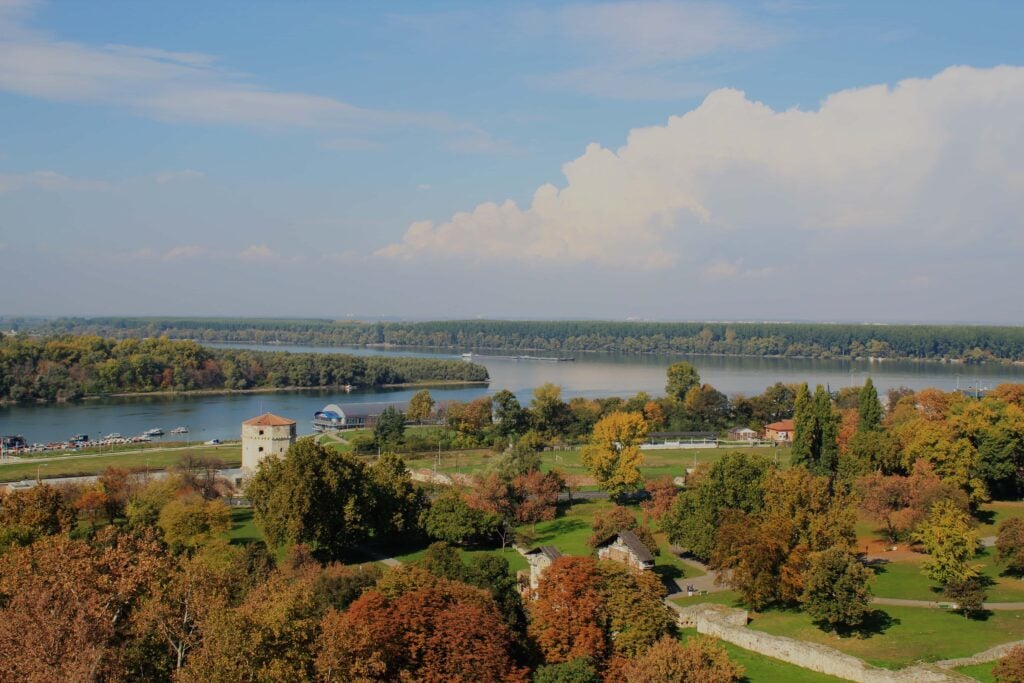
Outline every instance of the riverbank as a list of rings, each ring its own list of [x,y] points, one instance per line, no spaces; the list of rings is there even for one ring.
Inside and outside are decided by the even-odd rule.
[[[205,389],[180,391],[176,390],[165,390],[146,392],[124,392],[90,395],[69,399],[15,401],[7,399],[0,399],[0,406],[61,404],[101,400],[113,398],[190,397],[218,396],[285,393],[317,391],[343,391],[347,393],[368,389],[373,390],[387,390],[472,387],[489,385],[490,380],[475,381],[455,380],[426,380],[418,382],[386,384],[369,387],[355,387],[351,385],[327,385],[311,387],[299,386],[273,387],[261,387],[246,389]]]

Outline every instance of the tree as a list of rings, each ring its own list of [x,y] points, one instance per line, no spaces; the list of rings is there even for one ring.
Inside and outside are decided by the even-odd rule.
[[[407,537],[413,537],[420,533],[420,518],[429,503],[423,490],[414,485],[409,471],[403,459],[393,453],[384,453],[367,468],[368,483],[372,500],[372,508],[370,513],[371,525],[376,535],[387,536],[401,534]]]
[[[871,593],[869,585],[873,575],[852,551],[842,548],[830,548],[814,555],[811,560],[802,597],[805,610],[815,621],[825,625],[828,630],[847,630],[859,627],[871,611]]]
[[[498,531],[500,527],[500,520],[497,515],[471,506],[459,491],[451,490],[443,493],[434,500],[425,516],[424,527],[430,537],[458,545],[465,545],[484,538]]]
[[[661,530],[667,533],[671,542],[685,548],[697,557],[706,561],[710,558],[716,542],[716,536],[722,515],[726,510],[737,510],[748,513],[753,513],[760,509],[763,499],[762,481],[773,466],[770,460],[761,455],[738,452],[728,452],[704,470],[700,470],[688,489],[676,496],[671,507],[660,523]]]
[[[643,459],[639,446],[647,434],[647,425],[642,416],[636,413],[614,413],[603,418],[596,424],[589,444],[585,446],[581,454],[581,461],[596,479],[599,486],[616,498],[620,497],[629,492],[637,490],[642,485],[642,476],[638,468]]]
[[[858,412],[857,431],[875,431],[881,429],[882,413],[882,407],[876,390],[870,377],[868,377],[858,395]]]
[[[896,542],[901,534],[908,530],[905,526],[908,516],[902,513],[910,505],[910,492],[907,477],[895,476],[885,476],[878,471],[861,478],[856,482],[856,489],[859,495],[860,507],[872,520],[884,526],[888,540],[892,543]]]
[[[683,401],[689,391],[700,384],[700,377],[695,367],[691,364],[684,361],[680,361],[669,366],[666,372],[667,376],[666,391],[667,395],[679,401]]]
[[[330,558],[339,557],[369,536],[371,529],[369,525],[373,501],[367,489],[366,466],[353,455],[323,448],[310,438],[302,438],[293,445],[285,458],[268,458],[262,461],[256,474],[245,489],[253,504],[256,522],[262,527],[269,542],[276,546],[292,543],[306,543]]]
[[[387,406],[380,414],[374,427],[374,439],[378,447],[383,451],[393,450],[403,442],[405,427],[405,416],[393,406]]]
[[[497,432],[506,439],[526,432],[529,428],[530,417],[528,412],[524,410],[515,395],[507,389],[499,390],[493,397],[494,417],[497,427]]]
[[[428,390],[424,389],[413,395],[409,402],[407,410],[407,416],[409,420],[422,423],[428,419],[432,413],[435,402]]]
[[[728,398],[709,384],[704,384],[692,388],[688,391],[683,402],[684,408],[693,421],[694,425],[705,429],[716,430],[722,428],[728,418],[730,410]]]
[[[424,681],[428,683],[493,681],[526,682],[526,673],[512,660],[513,640],[488,592],[464,584],[426,575],[392,592],[368,591],[343,612],[331,611],[324,617],[317,645],[316,667],[321,681]]]
[[[529,432],[517,440],[514,445],[501,456],[495,466],[498,475],[506,482],[511,482],[518,477],[540,469],[542,462],[540,451],[543,447],[543,443],[539,435],[535,432]]]
[[[569,426],[571,419],[571,414],[566,403],[562,399],[562,393],[560,387],[551,383],[545,383],[535,389],[531,407],[534,423],[538,431],[548,437],[557,437],[563,435]]]
[[[504,481],[497,473],[491,472],[475,478],[473,487],[469,495],[468,502],[470,506],[493,516],[498,520],[496,530],[501,540],[503,550],[514,533],[513,525],[517,520],[520,505],[522,501],[518,490],[512,483]]]
[[[517,522],[532,525],[535,529],[538,522],[554,519],[557,511],[558,496],[566,487],[564,478],[556,471],[542,473],[537,469],[516,478],[512,485],[518,505],[515,512],[515,518]]]
[[[220,500],[207,501],[197,494],[189,494],[174,499],[166,504],[159,514],[158,524],[163,532],[164,540],[171,549],[192,551],[202,544],[207,542],[218,534],[225,533],[231,529],[231,517],[229,508]]]
[[[641,507],[648,519],[658,523],[669,513],[680,490],[675,483],[674,478],[670,475],[666,475],[655,480],[648,482],[646,488],[650,498],[641,503]]]
[[[1024,519],[1018,518],[1009,518],[1002,521],[999,525],[995,545],[997,552],[997,560],[1007,566],[1007,570],[1017,575],[1024,574]]]
[[[96,524],[100,517],[107,516],[110,499],[99,487],[93,486],[82,492],[75,501],[74,506],[77,511],[90,523],[90,528],[95,530]],[[108,522],[112,521],[108,516]]]
[[[674,620],[662,601],[666,592],[660,578],[652,572],[637,572],[617,561],[598,561],[597,566],[602,578],[601,587],[605,605],[606,621],[605,629],[610,637],[614,654],[619,657],[635,657],[650,648],[653,643],[674,629]]]
[[[533,678],[533,683],[601,683],[602,678],[588,657],[580,657],[563,663],[543,665],[537,668]]]
[[[832,405],[831,397],[824,387],[818,385],[813,396],[809,395],[806,385],[802,385],[797,394],[794,418],[795,426],[794,443],[792,453],[793,463],[806,466],[813,474],[833,476],[838,468],[838,438],[839,417]]]
[[[970,562],[977,552],[979,545],[977,535],[971,526],[969,515],[948,500],[941,500],[932,507],[930,515],[913,536],[914,541],[922,544],[931,557],[923,563],[923,573],[931,579],[944,586],[969,580],[978,576],[979,568]]]
[[[0,552],[8,545],[27,545],[44,536],[69,533],[74,521],[74,514],[65,502],[60,490],[47,484],[38,484],[30,489],[0,491]]]
[[[986,596],[982,580],[978,575],[961,581],[956,581],[946,584],[943,591],[945,597],[956,604],[956,609],[967,618],[980,612],[984,609],[984,603]]]
[[[670,636],[664,636],[648,650],[625,666],[624,675],[626,683],[676,683],[683,681],[690,683],[731,683],[743,680],[744,668],[730,660],[726,651],[715,639],[708,636],[689,637],[684,645]]]
[[[552,664],[567,662],[583,657],[591,658],[599,667],[609,652],[610,644],[605,628],[604,599],[600,590],[601,575],[593,558],[563,556],[555,560],[545,571],[540,580],[535,600],[529,601],[528,608],[530,619],[528,630],[539,649],[545,663]]]
[[[1010,649],[999,661],[993,670],[992,673],[997,683],[1019,683],[1024,680],[1024,646],[1019,645]]]

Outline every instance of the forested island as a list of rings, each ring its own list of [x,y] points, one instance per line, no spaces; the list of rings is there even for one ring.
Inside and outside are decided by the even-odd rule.
[[[28,336],[19,334],[0,335],[0,401],[63,400],[122,393],[175,392],[206,390],[241,390],[326,387],[349,385],[364,387],[433,382],[481,382],[489,379],[485,366],[457,360],[392,357],[361,357],[343,354],[297,353],[210,348],[189,340],[172,340],[165,337],[114,339],[91,335]]]
[[[119,338],[164,336],[202,341],[325,345],[381,345],[476,350],[571,352],[674,353],[823,358],[869,358],[972,361],[1024,361],[1024,328],[988,326],[835,324],[822,323],[724,322],[503,321],[489,320],[410,322],[365,322],[312,319],[155,318],[66,318],[50,320],[0,319],[4,328],[23,329],[42,334],[93,334]]]

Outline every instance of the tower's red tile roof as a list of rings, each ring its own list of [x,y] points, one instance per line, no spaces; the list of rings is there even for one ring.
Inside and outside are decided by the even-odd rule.
[[[248,420],[243,423],[244,425],[261,426],[287,426],[297,424],[294,420],[281,417],[268,412],[254,418]]]

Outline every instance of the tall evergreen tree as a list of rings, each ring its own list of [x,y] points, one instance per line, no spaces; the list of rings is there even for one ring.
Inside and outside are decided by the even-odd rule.
[[[870,377],[868,377],[858,396],[858,413],[857,432],[877,431],[881,427],[882,409],[877,392]]]
[[[807,385],[803,383],[797,393],[794,416],[795,430],[792,454],[793,464],[806,466],[813,474],[830,476],[834,474],[838,465],[838,432],[839,422],[838,415],[833,407],[830,393],[819,384],[813,396],[810,395]]]

